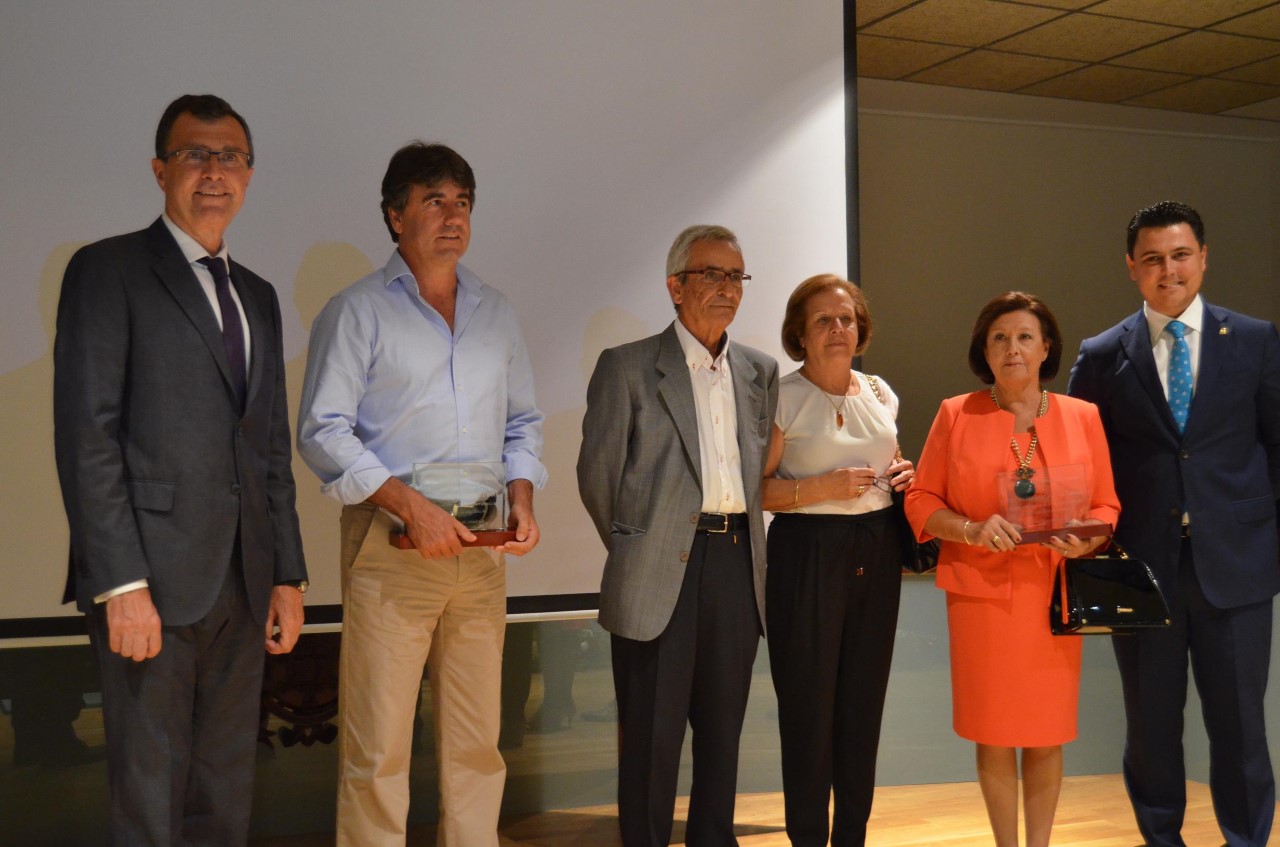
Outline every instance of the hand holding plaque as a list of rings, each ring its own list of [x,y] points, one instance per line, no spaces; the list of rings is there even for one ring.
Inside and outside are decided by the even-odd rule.
[[[463,547],[497,547],[516,539],[516,533],[508,528],[507,494],[502,463],[414,463],[412,487],[467,528],[475,537],[475,541],[459,540]],[[392,545],[402,549],[415,549],[414,543],[403,530],[393,530],[390,539]]]
[[[996,484],[1004,505],[1002,515],[1019,529],[1022,544],[1047,542],[1053,537],[1065,538],[1068,533],[1082,539],[1112,535],[1112,527],[1104,523],[1087,523],[1090,501],[1090,494],[1084,466],[1079,464],[1034,469],[1024,468],[997,474]]]

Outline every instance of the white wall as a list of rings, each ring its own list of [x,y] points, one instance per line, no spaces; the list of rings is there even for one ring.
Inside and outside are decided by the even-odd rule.
[[[540,549],[507,569],[512,595],[597,591],[603,551],[578,500],[573,474],[587,379],[600,349],[658,331],[673,318],[663,279],[666,249],[677,232],[691,223],[720,222],[738,231],[754,283],[740,313],[734,336],[779,354],[776,325],[793,283],[818,270],[843,269],[845,252],[841,4],[815,1],[801,13],[771,0],[656,0],[648,3],[502,0],[338,2],[87,2],[8,3],[0,16],[0,299],[0,390],[7,413],[0,422],[4,479],[0,504],[0,619],[72,613],[58,604],[66,561],[66,529],[53,469],[50,402],[52,321],[62,270],[76,245],[149,224],[163,203],[148,169],[155,124],[166,103],[183,92],[217,92],[246,116],[256,138],[259,161],[245,207],[227,235],[232,254],[276,284],[283,304],[291,400],[296,405],[309,323],[332,292],[388,259],[392,246],[378,214],[379,183],[391,152],[414,137],[446,141],[470,160],[479,178],[472,247],[465,262],[512,299],[530,344],[541,406],[547,414],[547,458],[553,480],[536,502],[545,537]],[[298,463],[300,507],[316,603],[337,603],[337,506],[319,495],[315,478]]]

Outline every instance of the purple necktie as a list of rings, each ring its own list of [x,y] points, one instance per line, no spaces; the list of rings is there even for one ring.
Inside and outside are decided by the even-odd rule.
[[[225,261],[220,257],[205,257],[197,260],[210,271],[214,279],[217,300],[222,318],[222,335],[224,348],[230,369],[233,387],[242,410],[246,393],[246,368],[244,340],[240,314],[230,293],[230,281]]]

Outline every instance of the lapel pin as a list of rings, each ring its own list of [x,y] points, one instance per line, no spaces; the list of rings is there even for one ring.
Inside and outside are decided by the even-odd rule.
[[[1223,326],[1219,328],[1218,334],[1224,336],[1230,333],[1229,327]]]

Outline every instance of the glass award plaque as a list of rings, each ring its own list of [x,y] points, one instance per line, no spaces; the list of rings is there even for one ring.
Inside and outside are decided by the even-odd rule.
[[[1106,524],[1084,524],[1088,518],[1090,495],[1084,465],[1074,464],[1031,469],[1032,473],[1016,470],[997,474],[996,483],[1003,505],[1002,515],[1019,529],[1022,544],[1044,543],[1054,536],[1063,538],[1070,533],[1081,539],[1112,535],[1112,528]]]
[[[460,541],[463,547],[496,547],[516,539],[516,533],[508,528],[508,505],[503,463],[414,463],[411,486],[434,504],[456,519],[475,535],[476,541]],[[415,545],[402,528],[391,532],[391,544],[401,549],[414,549]]]

